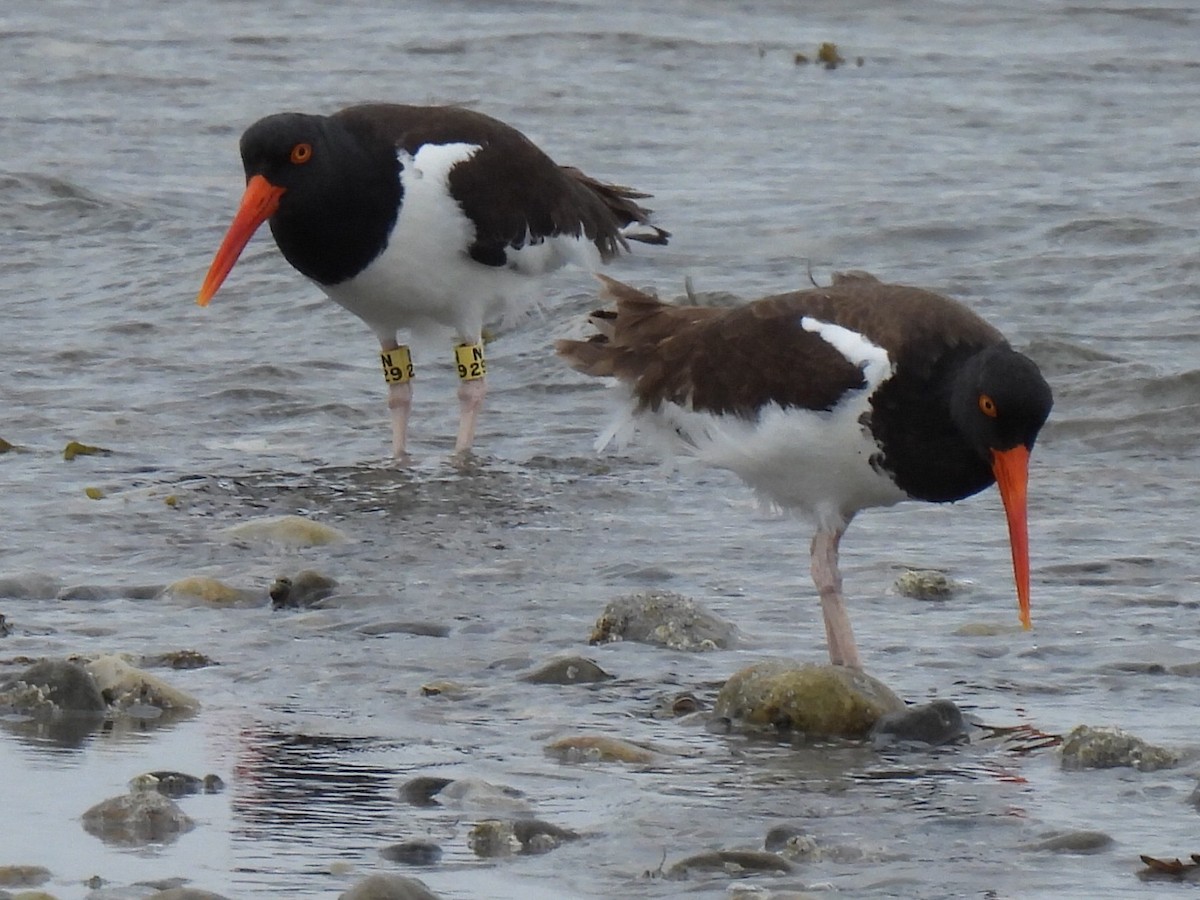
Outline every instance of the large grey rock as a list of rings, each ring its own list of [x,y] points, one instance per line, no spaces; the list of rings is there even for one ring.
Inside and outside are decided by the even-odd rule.
[[[714,709],[715,715],[738,727],[797,732],[813,738],[834,737],[857,739],[866,737],[874,724],[885,714],[904,710],[904,702],[881,682],[862,671],[839,666],[803,664],[785,660],[771,660],[748,667],[734,674],[720,690]]]
[[[97,684],[83,666],[66,660],[44,660],[27,668],[9,682],[0,686],[0,706],[9,706],[17,711],[37,715],[57,712],[76,713],[104,713],[106,704]]]
[[[193,828],[194,823],[175,802],[155,791],[137,791],[100,802],[86,811],[82,817],[84,829],[107,843],[129,846],[139,846],[155,843],[167,843]]]

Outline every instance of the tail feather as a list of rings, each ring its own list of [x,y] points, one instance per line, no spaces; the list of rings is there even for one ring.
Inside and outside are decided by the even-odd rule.
[[[588,318],[596,333],[585,340],[559,340],[555,350],[574,369],[588,375],[617,378],[633,387],[639,407],[656,406],[661,399],[682,397],[690,388],[690,375],[686,365],[680,362],[680,354],[687,352],[688,342],[684,336],[693,326],[724,312],[718,308],[674,306],[618,280],[599,274],[601,300],[616,307],[594,311]]]
[[[595,335],[587,340],[560,340],[555,342],[555,350],[573,369],[587,375],[597,377],[615,377],[614,358],[608,341],[603,335]]]
[[[620,240],[631,240],[654,245],[667,245],[671,233],[650,223],[653,211],[634,202],[652,196],[626,186],[602,182],[571,166],[560,166],[562,170],[574,180],[600,199],[620,225]]]
[[[597,273],[596,278],[601,282],[600,296],[601,302],[615,304],[616,309],[597,309],[589,315],[588,322],[597,332],[585,340],[561,340],[555,343],[556,352],[573,368],[585,374],[601,377],[615,377],[632,380],[638,377],[638,366],[632,364],[638,355],[634,345],[629,343],[629,324],[642,321],[665,305],[652,296],[614,279]]]

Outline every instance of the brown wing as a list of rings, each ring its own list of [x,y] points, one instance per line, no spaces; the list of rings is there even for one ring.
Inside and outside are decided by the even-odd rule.
[[[832,408],[846,392],[865,386],[863,371],[819,335],[802,327],[805,316],[844,327],[887,349],[896,367],[907,365],[918,381],[922,370],[931,370],[947,347],[964,340],[992,343],[1003,338],[977,316],[952,300],[915,288],[883,284],[867,274],[838,275],[830,287],[782,294],[731,309],[669,305],[617,281],[602,277],[604,298],[616,301],[616,312],[595,314],[606,327],[589,341],[560,341],[556,350],[574,367],[588,374],[614,376],[632,385],[640,408],[656,409],[664,400],[714,413],[730,413],[753,418],[766,403],[823,411]]]
[[[427,107],[389,104],[371,104],[348,108],[335,115],[349,126],[378,130],[398,148],[414,154],[425,144],[462,142],[481,145],[469,166],[457,166],[450,172],[450,190],[476,227],[476,241],[469,251],[475,260],[497,267],[506,263],[505,249],[559,235],[585,236],[597,246],[603,259],[608,260],[627,247],[620,228],[632,223],[646,223],[650,213],[633,201],[647,195],[594,180],[578,170],[560,166],[516,129],[487,115],[459,107]],[[665,243],[669,233],[660,231],[656,242]]]

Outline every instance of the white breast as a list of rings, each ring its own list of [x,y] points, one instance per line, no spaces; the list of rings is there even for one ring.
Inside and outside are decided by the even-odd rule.
[[[416,155],[400,154],[403,202],[386,248],[362,273],[337,285],[321,287],[329,297],[365,321],[383,339],[393,337],[398,330],[423,331],[449,329],[468,342],[478,340],[484,324],[521,315],[537,305],[542,295],[535,277],[573,261],[594,267],[599,261],[598,251],[585,239],[557,237],[509,253],[510,265],[503,267],[488,266],[472,260],[467,251],[475,239],[475,226],[449,191],[448,176],[454,165],[468,164],[481,147],[474,143],[423,145]]]

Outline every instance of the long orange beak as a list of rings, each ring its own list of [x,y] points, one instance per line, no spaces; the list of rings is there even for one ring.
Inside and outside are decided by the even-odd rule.
[[[262,175],[255,175],[248,182],[238,210],[214,258],[198,296],[197,303],[201,306],[207,306],[237,261],[244,248],[258,228],[274,214],[278,208],[280,198],[286,189],[273,185]]]
[[[1027,630],[1031,628],[1027,515],[1027,492],[1029,451],[1023,444],[1006,451],[992,451],[992,467],[1006,512],[1019,606],[1019,614],[1022,627]]]

